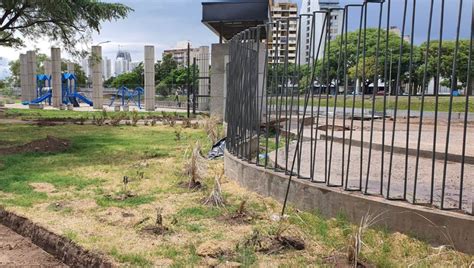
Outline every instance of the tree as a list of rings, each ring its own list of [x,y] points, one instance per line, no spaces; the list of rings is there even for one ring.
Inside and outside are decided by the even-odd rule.
[[[400,36],[390,32],[388,34],[388,48],[385,44],[387,32],[381,29],[380,31],[375,28],[369,28],[364,32],[363,30],[347,33],[347,42],[345,35],[341,35],[331,42],[325,50],[326,56],[324,59],[318,59],[314,66],[314,73],[308,72],[308,76],[314,75],[315,81],[319,81],[321,84],[334,83],[337,79],[340,85],[344,85],[345,77],[347,77],[350,83],[355,83],[357,79],[367,88],[368,85],[379,79],[383,81],[389,77],[385,78],[385,66],[387,66],[387,73],[393,73],[392,81],[386,81],[392,84],[395,79],[398,71],[398,62],[400,59],[401,63],[400,81],[406,81],[410,58],[410,44],[402,39]],[[365,78],[364,75],[364,63],[363,59],[364,45],[364,35],[365,35]],[[394,61],[390,70],[390,58]],[[302,80],[312,80],[303,76]],[[400,56],[400,44],[402,44],[401,57]],[[348,73],[345,74],[345,68]]]
[[[0,46],[14,47],[18,47],[24,44],[25,39],[37,40],[39,38],[45,37],[52,41],[60,41],[69,52],[76,53],[78,52],[75,47],[77,43],[84,43],[91,38],[91,32],[100,32],[100,26],[102,22],[115,20],[125,18],[132,9],[122,4],[114,3],[106,3],[94,0],[79,0],[75,1],[65,0],[25,0],[21,1],[15,0],[2,0],[0,3]]]
[[[111,84],[111,86],[115,88],[119,88],[122,86],[124,86],[131,89],[134,88],[141,86],[140,81],[142,78],[137,75],[137,73],[133,72],[127,72],[129,73],[124,73],[119,75],[115,78]]]
[[[426,87],[430,79],[432,78],[436,79],[438,70],[438,56],[441,55],[440,60],[440,67],[439,71],[440,77],[446,79],[440,82],[442,86],[451,87],[453,67],[453,63],[456,45],[456,41],[443,41],[442,44],[440,54],[439,51],[439,40],[435,40],[430,42],[426,72],[427,77],[425,87]],[[456,74],[454,86],[458,89],[467,87],[469,52],[470,40],[459,40],[459,46],[458,53],[456,58],[457,62]],[[419,56],[423,59],[423,63],[418,70],[418,76],[423,78],[425,69],[424,60],[427,49],[427,43],[425,42],[420,47]],[[422,82],[419,83],[421,86]]]
[[[156,64],[155,67],[155,80],[157,81],[161,81],[165,79],[171,75],[173,71],[177,69],[178,68],[178,64],[177,63],[173,58],[171,54],[166,54],[163,58],[160,64]]]

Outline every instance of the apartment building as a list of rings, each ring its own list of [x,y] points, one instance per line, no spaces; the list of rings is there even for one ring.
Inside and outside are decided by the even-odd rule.
[[[336,37],[342,33],[343,23],[343,11],[338,9],[340,6],[339,0],[302,0],[302,6],[299,14],[312,14],[316,11],[332,10],[328,22],[324,23],[325,17],[324,13],[316,13],[314,17],[315,23],[314,31],[312,28],[313,26],[313,17],[307,16],[302,16],[301,27],[301,46],[300,59],[302,64],[309,64],[315,59],[322,59],[325,52],[324,48],[324,44],[326,41],[326,31],[328,24],[329,26],[330,40],[333,41]],[[321,47],[318,54],[316,50],[321,41]],[[312,35],[314,38],[314,43],[312,43]]]
[[[287,56],[289,63],[296,63],[297,44],[298,16],[298,7],[296,3],[285,1],[273,1],[271,4],[271,9],[270,13],[272,22],[276,22],[273,25],[271,41],[269,39],[269,62],[272,63],[284,62]]]

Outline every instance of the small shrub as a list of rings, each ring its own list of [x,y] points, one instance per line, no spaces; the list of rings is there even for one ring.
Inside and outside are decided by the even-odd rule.
[[[115,113],[117,114],[113,114],[110,118],[111,118],[110,124],[113,126],[119,126],[121,121],[125,119],[125,115],[122,113]]]
[[[135,110],[133,112],[132,110],[130,121],[131,119],[131,125],[133,126],[137,126],[137,124],[140,119],[139,113]]]

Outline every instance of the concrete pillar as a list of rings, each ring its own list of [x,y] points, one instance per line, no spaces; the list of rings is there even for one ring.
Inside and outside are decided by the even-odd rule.
[[[93,105],[94,109],[103,109],[103,89],[102,66],[102,51],[101,46],[92,46],[92,78],[93,92],[92,96],[93,100]]]
[[[256,112],[260,113],[260,106],[261,104],[262,106],[261,114],[260,114],[261,120],[265,120],[264,119],[266,115],[266,89],[267,85],[266,84],[267,80],[265,76],[265,67],[267,62],[266,61],[266,44],[264,43],[260,43],[257,50],[258,50],[258,104],[258,108],[259,110]]]
[[[154,46],[145,46],[144,59],[144,77],[145,103],[145,107],[146,111],[155,111],[155,70],[154,66],[155,58],[155,51]]]
[[[54,46],[51,50],[52,81],[52,101],[53,107],[59,108],[62,103],[62,88],[61,65],[61,55],[60,48],[55,48]]]
[[[226,71],[229,54],[229,44],[212,44],[211,59],[212,64],[211,69],[211,88],[210,111],[210,116],[216,117],[220,119],[224,119],[225,107],[225,98],[227,85],[226,80]]]
[[[27,58],[26,54],[20,54],[20,80],[21,94],[21,98],[22,102],[25,101],[29,101],[29,95],[28,91],[29,83],[28,77],[27,62]]]
[[[209,57],[210,59],[209,50],[209,46],[200,46],[199,51],[197,65],[198,65],[199,75],[202,79],[198,79],[199,90],[198,95],[209,95],[209,79],[204,79],[209,76]],[[209,98],[198,98],[198,110],[205,111],[209,110]]]
[[[27,54],[27,76],[28,74],[27,81],[28,81],[27,94],[28,101],[30,101],[36,98],[36,55],[35,51],[28,51]]]

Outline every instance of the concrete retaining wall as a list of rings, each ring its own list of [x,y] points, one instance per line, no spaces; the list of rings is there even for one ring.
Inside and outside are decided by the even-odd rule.
[[[324,185],[311,183],[307,181],[296,179],[291,182],[288,203],[299,209],[309,211],[317,211],[326,217],[336,217],[338,213],[344,213],[352,223],[358,224],[361,218],[368,213],[373,216],[383,213],[380,221],[375,225],[386,227],[390,230],[408,234],[434,245],[451,245],[457,250],[474,255],[474,217],[469,215],[419,206],[411,205],[405,202],[387,200],[381,197],[367,196],[360,193],[344,191],[340,188],[331,188]],[[242,186],[263,195],[272,197],[280,202],[284,201],[288,180],[286,175],[249,164],[226,152],[225,157],[225,172],[226,176],[236,181]]]

